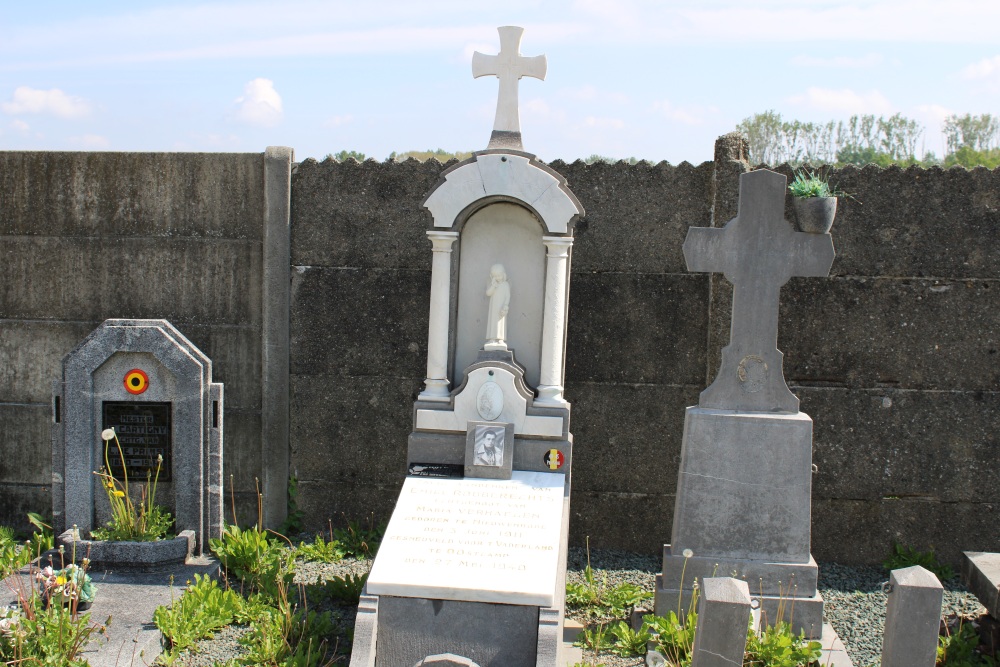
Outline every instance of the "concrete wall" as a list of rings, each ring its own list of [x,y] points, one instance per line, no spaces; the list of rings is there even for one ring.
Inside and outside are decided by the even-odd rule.
[[[23,524],[26,512],[50,510],[52,383],[58,376],[62,357],[107,318],[166,318],[213,360],[214,380],[225,383],[225,455],[227,479],[231,473],[242,507],[251,508],[255,477],[260,474],[261,368],[261,286],[264,162],[261,154],[167,154],[0,152],[0,246],[4,257],[0,271],[0,522]]]
[[[782,291],[779,348],[785,352],[785,375],[815,423],[814,552],[819,560],[879,562],[895,540],[954,559],[960,549],[1000,550],[995,424],[1000,392],[1000,249],[991,241],[1000,227],[1000,171],[849,168],[831,174],[856,200],[843,201],[833,232],[838,254],[831,279],[793,279]],[[261,415],[276,404],[261,398],[262,252],[264,160],[261,155],[151,155],[7,153],[0,158],[0,241],[8,249],[0,318],[0,426],[8,437],[0,441],[0,521],[47,505],[49,384],[63,355],[105,317],[167,317],[211,357],[227,394],[226,464],[237,477],[245,517],[264,455],[281,476],[280,436],[261,443]],[[571,543],[654,552],[669,539],[684,410],[714,376],[728,333],[731,292],[724,278],[686,272],[680,248],[689,226],[722,225],[735,215],[738,175],[747,169],[741,142],[728,135],[716,145],[716,160],[697,166],[554,163],[588,212],[577,225],[572,267],[566,385],[576,442]],[[288,471],[299,478],[299,504],[310,527],[367,516],[387,519],[402,481],[412,406],[425,372],[430,267],[429,216],[419,205],[445,168],[437,163],[307,162],[297,165],[291,177]]]

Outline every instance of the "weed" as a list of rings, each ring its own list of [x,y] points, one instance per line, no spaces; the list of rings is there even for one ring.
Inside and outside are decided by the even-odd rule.
[[[104,527],[91,531],[94,538],[103,540],[153,541],[165,537],[174,520],[168,511],[155,503],[156,490],[163,460],[162,454],[158,456],[155,477],[148,471],[146,485],[140,488],[140,500],[137,506],[130,496],[129,481],[124,453],[115,431],[111,428],[103,431],[105,467],[99,472],[93,473],[100,478],[102,487],[105,491],[112,510],[112,520]],[[114,438],[122,468],[123,480],[119,481],[111,473],[109,458],[110,442]]]
[[[595,654],[612,648],[614,644],[607,627],[602,623],[590,628],[586,628],[579,634],[575,645],[592,650]]]
[[[618,618],[624,616],[643,601],[652,597],[651,593],[636,585],[626,582],[609,589],[607,583],[607,573],[598,581],[590,564],[589,543],[588,539],[587,555],[588,563],[584,570],[584,583],[566,583],[566,602],[567,606],[584,610],[587,615],[596,618]]]
[[[945,633],[939,637],[936,663],[936,667],[996,667],[998,663],[995,658],[979,653],[977,649],[981,638],[973,625],[960,620],[956,631],[951,632],[947,623],[945,627]]]
[[[298,486],[297,476],[293,475],[289,477],[288,484],[287,512],[286,519],[279,528],[279,532],[288,535],[297,534],[302,528],[302,521],[304,514],[297,506]]]
[[[918,565],[933,573],[942,581],[950,580],[955,577],[955,572],[950,566],[940,563],[933,550],[922,552],[899,543],[894,543],[893,551],[883,563],[883,567],[887,570],[893,570]]]
[[[342,547],[346,556],[351,556],[360,559],[374,558],[385,532],[386,524],[382,523],[376,526],[374,522],[374,515],[370,515],[367,528],[361,527],[360,522],[349,521],[347,528],[332,530],[333,537]]]
[[[358,604],[362,592],[368,577],[367,573],[359,575],[348,574],[344,576],[336,576],[326,581],[320,586],[309,586],[309,599],[316,603],[326,600],[334,600],[354,605]]]
[[[180,652],[194,645],[197,640],[211,636],[214,631],[231,623],[241,608],[241,598],[231,590],[224,590],[220,588],[217,581],[209,577],[196,574],[194,583],[190,583],[178,600],[172,600],[170,607],[160,606],[154,611],[153,620],[167,642],[167,649],[160,660],[162,664],[170,664],[176,659]]]
[[[245,593],[264,592],[272,597],[277,596],[276,581],[280,576],[286,582],[290,581],[294,555],[268,533],[256,527],[244,530],[233,524],[223,527],[222,537],[209,539],[210,549],[220,560],[227,573],[236,576],[246,588]]]
[[[743,667],[796,667],[816,664],[822,654],[821,642],[806,640],[802,630],[797,636],[792,632],[791,624],[784,622],[780,622],[772,626],[768,626],[759,637],[751,628],[748,632],[748,638]]]
[[[332,537],[333,533],[332,528],[330,530],[331,539],[327,540],[320,534],[316,535],[313,543],[303,542],[295,549],[295,553],[296,557],[308,561],[314,561],[328,563],[332,563],[342,560],[348,551],[341,545],[341,543]]]
[[[638,631],[633,629],[624,621],[620,620],[609,628],[615,640],[611,651],[619,656],[626,657],[644,655],[647,651],[647,645],[651,638],[648,626],[644,623]]]

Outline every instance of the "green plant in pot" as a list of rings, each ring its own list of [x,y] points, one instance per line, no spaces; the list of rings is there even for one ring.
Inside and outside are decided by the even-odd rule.
[[[798,171],[789,187],[793,200],[799,231],[813,233],[829,233],[836,214],[838,196],[843,194],[833,189],[825,179],[813,172]]]

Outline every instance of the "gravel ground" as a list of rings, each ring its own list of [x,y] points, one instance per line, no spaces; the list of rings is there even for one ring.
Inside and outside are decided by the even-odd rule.
[[[848,566],[826,563],[820,565],[819,588],[825,600],[824,611],[826,621],[832,624],[845,644],[848,652],[856,667],[869,667],[879,662],[885,615],[886,596],[882,591],[882,584],[889,579],[883,568],[872,566]],[[608,588],[628,582],[652,591],[655,586],[655,577],[662,565],[659,557],[612,550],[592,549],[590,553],[590,563],[599,582],[606,576]],[[182,655],[174,664],[180,667],[212,667],[215,661],[223,661],[242,654],[243,650],[237,640],[248,628],[232,625],[218,632],[214,639],[198,642],[196,653]],[[334,564],[298,562],[296,570],[296,582],[308,584],[347,574],[363,574],[370,569],[371,561],[345,560]],[[954,579],[945,583],[945,613],[976,616],[986,612],[977,599]],[[623,658],[606,653],[595,656],[585,652],[585,664],[602,664],[606,667],[638,667],[645,664],[643,658]],[[587,564],[587,552],[580,548],[571,548],[569,552],[567,578],[568,582],[583,583],[583,571]],[[342,643],[354,624],[354,609],[332,608],[341,630],[340,636]],[[569,616],[583,623],[589,620],[570,611]],[[338,654],[349,653],[349,646],[338,646]]]

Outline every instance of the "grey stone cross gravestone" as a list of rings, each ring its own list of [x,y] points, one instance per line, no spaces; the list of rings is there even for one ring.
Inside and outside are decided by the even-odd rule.
[[[563,643],[564,605],[572,446],[569,403],[563,398],[569,266],[574,221],[584,212],[562,176],[527,153],[509,147],[522,145],[516,119],[516,78],[544,69],[544,60],[523,59],[516,53],[521,28],[501,28],[501,57],[490,59],[479,54],[473,65],[474,75],[496,73],[502,78],[497,120],[489,148],[448,169],[423,203],[431,215],[432,262],[426,386],[417,399],[406,453],[407,475],[359,604],[351,667],[409,667],[434,664],[491,667],[563,667],[578,659],[579,650]]]
[[[694,580],[718,575],[745,578],[753,595],[762,597],[762,608],[769,622],[788,621],[814,638],[822,632],[822,599],[816,589],[818,570],[810,554],[812,419],[798,411],[798,401],[784,383],[781,352],[776,348],[779,288],[792,276],[826,277],[835,258],[831,235],[796,232],[783,216],[786,178],[779,174],[762,169],[740,176],[739,214],[722,229],[690,228],[683,252],[690,271],[722,271],[734,287],[730,343],[724,349],[717,379],[701,394],[699,405],[686,410],[671,543],[664,546],[664,566],[657,585],[656,610],[659,615],[675,607],[680,593],[688,600]],[[779,605],[785,608],[785,619],[777,618]],[[795,597],[794,605],[781,603]]]
[[[522,150],[522,142],[519,121],[518,90],[520,77],[528,76],[544,80],[547,68],[547,61],[545,55],[530,57],[521,56],[519,49],[523,28],[512,26],[498,27],[501,44],[500,54],[491,56],[477,52],[473,53],[472,66],[474,78],[492,75],[498,76],[500,87],[498,97],[495,122],[488,148],[504,148]]]
[[[223,521],[223,385],[212,381],[212,361],[166,320],[108,319],[63,358],[61,378],[54,383],[53,416],[53,514],[57,534],[75,525],[83,535],[109,520],[109,505],[93,472],[105,466],[104,444],[100,435],[105,428],[115,428],[124,451],[125,467],[111,463],[111,471],[117,478],[128,471],[131,485],[146,478],[146,470],[154,469],[157,454],[164,458],[156,500],[175,516],[175,532],[194,530],[196,555],[207,552],[207,539],[221,536]]]

